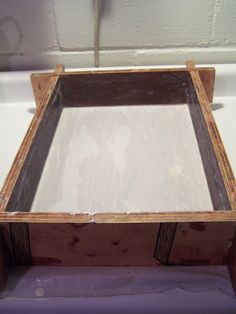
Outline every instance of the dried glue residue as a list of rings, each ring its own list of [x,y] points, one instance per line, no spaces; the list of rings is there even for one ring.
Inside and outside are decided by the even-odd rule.
[[[45,212],[49,211],[94,213],[99,212],[149,212],[172,211],[200,211],[213,210],[199,151],[187,105],[182,104],[174,105],[129,106],[117,107],[64,108],[49,153],[31,211],[36,212]]]

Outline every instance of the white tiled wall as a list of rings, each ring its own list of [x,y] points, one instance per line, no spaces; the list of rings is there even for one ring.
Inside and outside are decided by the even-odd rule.
[[[100,38],[99,42],[100,50],[100,66],[124,65],[173,64],[183,63],[186,59],[193,58],[199,63],[227,63],[236,62],[236,0],[100,0]],[[53,66],[57,63],[64,63],[67,67],[88,66],[93,66],[93,40],[94,36],[93,21],[94,8],[92,0],[0,0],[0,69],[8,69],[47,68]]]

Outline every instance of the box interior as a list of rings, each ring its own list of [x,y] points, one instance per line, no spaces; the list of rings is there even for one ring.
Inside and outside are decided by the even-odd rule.
[[[42,119],[7,207],[7,211],[93,213],[132,213],[228,210],[231,208],[220,171],[206,126],[189,73],[185,71],[162,72],[77,74],[65,75],[60,78]]]

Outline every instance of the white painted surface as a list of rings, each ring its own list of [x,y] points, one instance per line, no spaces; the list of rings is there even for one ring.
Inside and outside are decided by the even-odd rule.
[[[235,17],[236,5],[236,0],[152,0],[100,0],[101,5],[100,12],[100,65],[105,66],[173,64],[183,63],[187,59],[193,58],[199,63],[229,63],[236,62],[236,21]],[[93,52],[93,0],[43,0],[39,1],[25,0],[10,0],[1,2],[0,19],[0,69],[12,70],[17,69],[29,69],[53,67],[56,63],[62,63],[69,67],[86,67],[94,65]]]
[[[64,108],[52,143],[31,210],[33,212],[82,212],[86,213],[109,212],[155,212],[178,211],[204,211],[213,209],[198,147],[188,107],[182,103],[177,105],[168,105],[74,108]]]

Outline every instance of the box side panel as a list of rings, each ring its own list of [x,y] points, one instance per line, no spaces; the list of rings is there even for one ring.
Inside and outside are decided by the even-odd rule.
[[[33,265],[44,265],[97,266],[157,266],[161,263],[153,256],[159,256],[161,252],[156,252],[157,248],[155,244],[158,236],[160,236],[159,230],[160,224],[149,223],[151,224],[29,224],[29,243],[31,250],[32,261]],[[229,246],[232,239],[235,223],[228,222],[214,223],[193,223],[179,223],[176,230],[174,240],[172,237],[172,244],[168,259],[168,264],[181,265],[220,265],[225,264]],[[158,250],[162,250],[159,246]]]
[[[61,76],[63,93],[64,93],[66,101],[66,106],[104,106],[127,105],[169,104],[186,103],[186,86],[187,72],[177,72],[171,71],[171,72],[115,73],[109,73],[74,75],[67,75]]]
[[[160,224],[55,224],[29,224],[29,230],[33,265],[63,265],[96,266],[146,266],[150,265],[154,266],[160,263],[152,257],[157,233]]]
[[[190,223],[179,223],[176,232],[171,251],[169,258],[168,263],[173,265],[218,265],[225,264],[227,258],[229,246],[232,239],[235,226],[235,223],[229,222],[208,223],[202,222],[192,222]]]
[[[227,210],[231,209],[231,206],[224,183],[222,176],[212,143],[207,127],[206,122],[202,113],[200,105],[198,100],[197,95],[190,77],[189,75],[189,86],[187,92],[188,101],[189,109],[192,120],[193,125],[198,144],[199,150],[201,155],[202,161],[208,184],[208,186],[212,201],[214,210]]]
[[[35,194],[45,161],[47,157],[48,153],[57,125],[62,110],[63,104],[63,98],[60,86],[60,83],[58,83],[55,88],[54,92],[41,120],[28,153],[21,171],[14,188],[7,206],[6,211],[12,212],[19,211],[29,211]]]

